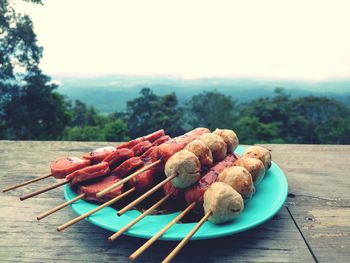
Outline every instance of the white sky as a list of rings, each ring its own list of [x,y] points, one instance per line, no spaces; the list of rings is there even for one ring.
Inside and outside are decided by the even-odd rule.
[[[45,72],[51,74],[108,74],[113,73],[139,75],[175,75],[186,78],[213,77],[249,77],[321,79],[332,77],[350,77],[350,1],[294,0],[287,1],[279,0],[200,1],[182,0],[137,1],[97,0],[44,0],[45,6],[29,4],[16,0],[16,10],[28,13],[33,20],[39,42],[45,49],[41,65]]]

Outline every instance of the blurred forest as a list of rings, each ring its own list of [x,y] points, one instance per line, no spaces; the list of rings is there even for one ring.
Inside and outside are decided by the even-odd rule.
[[[216,91],[205,91],[193,96],[183,104],[179,104],[177,95],[173,93],[160,96],[154,93],[151,88],[145,88],[140,91],[139,97],[126,102],[126,112],[116,112],[106,115],[78,100],[72,101],[57,92],[57,86],[51,82],[51,79],[40,70],[39,63],[42,56],[43,48],[38,46],[31,19],[28,16],[16,13],[8,0],[0,0],[0,139],[13,140],[58,140],[97,141],[123,141],[140,136],[162,128],[172,137],[199,126],[206,127],[212,130],[216,128],[228,128],[236,131],[242,144],[265,143],[297,143],[320,144],[350,144],[350,107],[334,99],[320,96],[308,96],[293,98],[281,88],[276,88],[273,96],[260,98],[245,102],[238,102],[231,97]],[[32,0],[33,3],[40,4],[40,0]]]

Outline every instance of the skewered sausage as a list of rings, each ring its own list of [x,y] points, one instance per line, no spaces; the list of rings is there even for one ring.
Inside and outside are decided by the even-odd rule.
[[[123,193],[124,191],[123,185],[120,186],[102,197],[98,198],[97,199],[96,194],[100,191],[117,182],[121,180],[121,178],[117,176],[107,176],[96,182],[91,183],[79,186],[78,190],[78,194],[85,193],[85,195],[84,199],[90,201],[104,202],[119,195]]]
[[[65,157],[57,160],[51,164],[51,173],[55,178],[60,179],[64,178],[67,175],[79,169],[85,168],[86,167],[90,165],[90,160],[83,159],[75,157]]]
[[[251,175],[254,183],[256,185],[258,185],[264,177],[265,173],[265,168],[262,162],[258,159],[247,157],[242,157],[235,162],[235,165],[244,167],[245,168],[246,168]]]
[[[89,160],[90,160],[91,164],[95,164],[99,163],[107,156],[111,153],[117,150],[116,149],[116,148],[111,146],[107,146],[107,147],[98,148],[90,152],[83,155],[83,158]]]
[[[217,129],[212,133],[219,136],[224,140],[227,145],[227,152],[232,154],[237,147],[239,143],[238,137],[234,131],[227,129]]]
[[[184,149],[186,146],[188,144],[202,135],[210,132],[208,129],[204,128],[197,128],[181,136],[176,137],[169,141],[162,144],[158,147],[159,155],[162,161],[163,167],[168,159],[177,152]]]
[[[152,143],[152,146],[159,146],[159,145],[164,143],[172,139],[171,138],[171,137],[167,135],[163,136],[158,139]]]
[[[263,163],[265,167],[266,170],[270,168],[271,166],[271,154],[269,150],[263,147],[259,146],[250,146],[244,151],[243,156],[244,157],[249,157],[257,159],[260,159]]]
[[[163,188],[165,195],[171,194],[170,195],[170,197],[175,200],[184,200],[184,190],[176,187],[169,181],[163,187]]]
[[[135,156],[139,156],[141,155],[150,148],[152,147],[152,143],[148,141],[144,141],[139,143],[138,144],[131,148],[131,149],[134,153]]]
[[[201,164],[202,165],[208,167],[212,165],[213,163],[213,157],[211,151],[208,147],[203,141],[196,139],[188,144],[185,148],[185,150],[187,150],[193,153],[198,157]]]
[[[163,172],[159,171],[156,167],[151,167],[153,168],[149,169],[134,177],[128,182],[130,188],[131,187],[135,187],[136,191],[139,192],[144,192],[151,188],[162,176],[162,174],[164,178]],[[159,158],[157,154],[156,149],[157,148],[151,147],[155,149],[153,151],[149,151],[148,155],[146,156],[141,157],[144,163],[140,168],[144,166],[146,166],[155,161]]]
[[[227,184],[237,191],[243,198],[244,199],[250,199],[253,195],[255,193],[255,189],[251,174],[243,167],[237,166],[233,166],[223,170],[219,175],[217,179],[218,182],[222,182]]]
[[[162,129],[155,132],[145,136],[137,138],[128,142],[124,143],[121,144],[117,146],[117,149],[126,148],[130,149],[139,143],[144,141],[148,141],[152,143],[153,142],[157,140],[159,138],[165,135],[164,130]]]
[[[200,168],[201,168],[199,160],[195,154],[186,150],[181,150],[170,157],[166,163],[165,168],[165,175],[168,177],[175,175],[177,176],[173,179],[171,181],[174,186],[178,188],[185,188],[189,186],[198,181],[200,177]]]
[[[107,162],[103,162],[98,164],[86,167],[82,169],[76,171],[66,176],[66,178],[71,184],[73,186],[78,183],[85,181],[86,181],[107,175],[110,171],[109,166]]]
[[[232,220],[238,216],[242,212],[244,208],[244,204],[243,200],[241,196],[238,192],[228,185],[224,183],[220,182],[215,182],[205,191],[204,196],[204,201],[203,205],[205,213],[211,212],[211,216],[207,219],[215,224],[220,224]]]
[[[119,149],[111,153],[104,158],[102,162],[106,162],[108,163],[111,170],[115,168],[121,164],[123,162],[133,157],[134,157],[134,151],[130,149],[124,148],[123,149]]]
[[[215,134],[210,133],[200,136],[198,139],[204,142],[207,147],[209,148],[212,153],[213,158],[214,162],[218,162],[224,159],[227,153],[227,146],[223,139],[219,136]]]
[[[141,167],[144,165],[144,161],[140,157],[136,156],[138,157],[133,157],[125,161],[113,170],[112,170],[111,174],[114,175],[118,176],[122,178],[123,178],[132,172]]]
[[[235,161],[239,158],[239,156],[235,154],[228,154],[223,160],[217,163],[208,170],[196,184],[185,190],[185,198],[187,203],[190,204],[195,201],[200,207],[203,202],[203,197],[204,193],[209,187],[213,182],[215,182],[220,172],[226,168],[229,167],[233,166]]]

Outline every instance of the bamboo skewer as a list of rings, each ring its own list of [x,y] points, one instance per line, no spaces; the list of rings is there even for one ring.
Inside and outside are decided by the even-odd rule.
[[[170,194],[169,194],[165,196],[160,200],[140,215],[125,226],[108,238],[109,241],[113,241],[125,232],[130,228],[141,220],[146,216],[156,209],[167,200],[170,196]]]
[[[171,221],[155,235],[145,243],[133,253],[129,256],[129,259],[133,261],[140,255],[148,248],[160,237],[170,228],[180,220],[194,207],[196,203],[194,202],[193,202],[184,210],[177,216]]]
[[[211,210],[202,217],[202,218],[195,226],[187,235],[175,248],[162,262],[163,263],[169,263],[180,251],[187,243],[196,232],[202,225],[207,219],[211,214]]]
[[[65,184],[69,183],[69,181],[68,180],[64,180],[64,181],[48,186],[33,192],[20,197],[21,202],[22,201],[34,196],[35,196],[48,191],[56,188]]]
[[[117,214],[119,216],[123,214],[138,204],[156,191],[168,182],[177,176],[176,174],[173,175],[167,178],[158,184],[142,195],[120,210]]]
[[[97,193],[96,196],[97,197],[101,197],[107,193],[111,191],[121,185],[128,181],[134,177],[142,173],[143,172],[148,170],[157,165],[161,162],[161,160],[157,160],[157,161],[145,166],[137,171],[128,176],[112,185]]]
[[[41,176],[24,182],[14,185],[13,185],[2,190],[2,192],[6,192],[23,186],[33,183],[38,181],[52,176],[52,174],[48,174],[48,175]]]
[[[106,202],[99,206],[84,214],[79,216],[74,219],[67,222],[67,223],[60,225],[62,226],[57,227],[57,231],[62,231],[68,227],[76,223],[93,214],[105,207],[110,205],[116,202],[121,199],[125,196],[135,191],[135,188],[132,188],[127,191],[116,197]]]
[[[76,201],[81,199],[85,197],[85,193],[83,193],[70,200],[59,205],[47,211],[42,213],[37,216],[37,220],[40,220],[57,211],[62,209],[67,206],[75,202]]]

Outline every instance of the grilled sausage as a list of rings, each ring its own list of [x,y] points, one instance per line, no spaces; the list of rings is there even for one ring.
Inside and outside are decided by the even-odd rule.
[[[107,162],[102,162],[76,171],[66,176],[66,179],[70,181],[71,185],[74,186],[75,184],[83,182],[100,177],[107,175],[110,171],[109,166]]]
[[[83,159],[75,157],[65,157],[57,160],[51,164],[51,172],[54,177],[58,179],[62,179],[63,178],[69,174],[75,171],[86,167],[90,165],[90,160]]]
[[[79,186],[78,190],[78,194],[85,193],[85,195],[84,199],[90,201],[104,202],[108,201],[108,200],[118,196],[124,192],[123,187],[123,185],[120,186],[103,196],[104,197],[97,198],[96,195],[99,192],[113,184],[116,183],[121,180],[121,178],[116,176],[108,176],[103,178],[97,182],[87,184]]]
[[[116,151],[116,148],[111,146],[106,146],[108,147],[104,147],[96,149],[90,152],[83,155],[83,158],[89,160],[90,160],[91,164],[95,164],[99,163],[112,152]]]
[[[226,168],[229,167],[233,166],[235,161],[239,158],[239,156],[235,154],[228,154],[223,160],[217,163],[208,170],[196,184],[185,190],[185,198],[187,203],[190,204],[193,202],[197,203],[200,208],[203,202],[203,197],[204,193],[209,187],[213,182],[215,182],[220,172]]]
[[[118,166],[123,162],[133,157],[134,157],[134,151],[130,149],[124,148],[122,149],[118,149],[105,157],[102,162],[106,162],[108,163],[111,170],[112,170]]]

